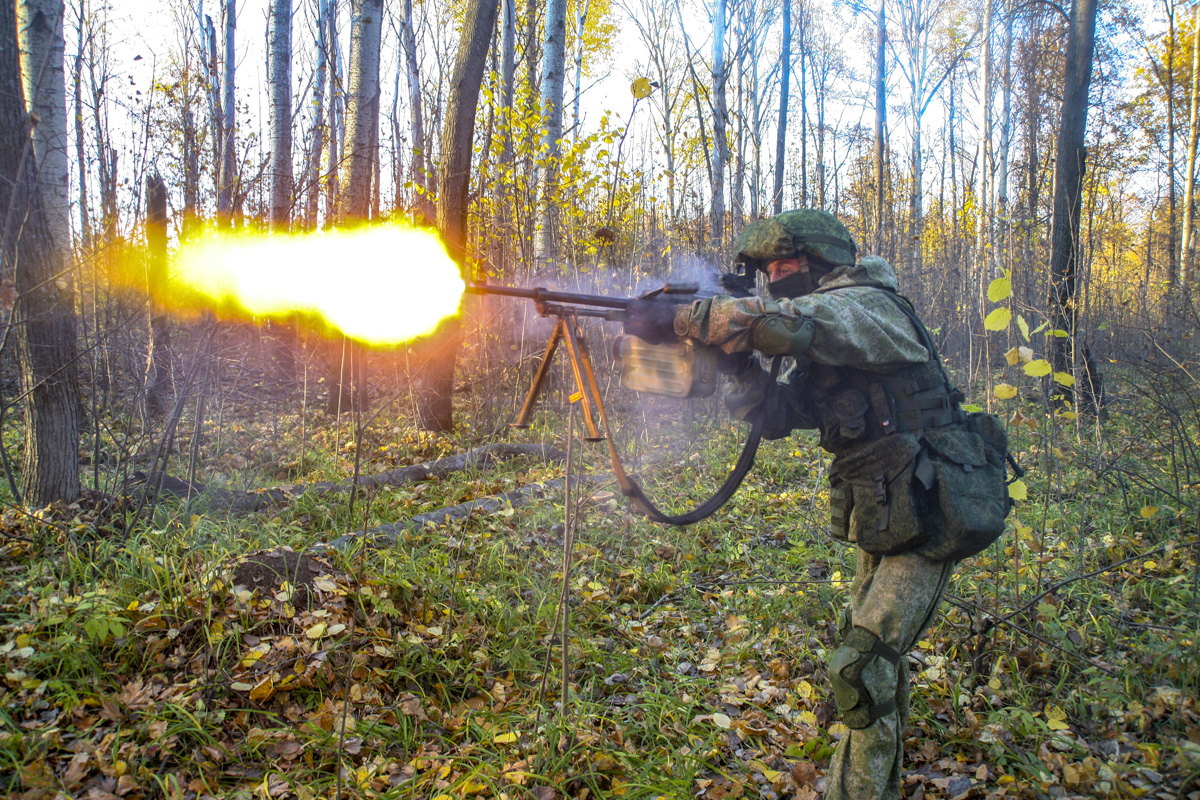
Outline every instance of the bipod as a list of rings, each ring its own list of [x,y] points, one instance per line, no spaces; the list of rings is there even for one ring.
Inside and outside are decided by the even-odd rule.
[[[539,311],[544,315],[553,315],[558,318],[517,420],[512,426],[518,428],[529,428],[535,402],[540,394],[554,356],[560,344],[565,341],[576,386],[576,392],[570,396],[571,402],[580,401],[587,433],[586,441],[602,441],[607,437],[601,433],[601,428],[608,430],[606,414],[599,386],[583,335],[578,323],[579,310],[555,304],[539,303]]]

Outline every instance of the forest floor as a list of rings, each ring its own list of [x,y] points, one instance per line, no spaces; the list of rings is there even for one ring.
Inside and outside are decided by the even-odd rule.
[[[735,499],[711,519],[684,530],[651,524],[632,512],[610,482],[603,445],[573,445],[573,473],[603,476],[574,492],[575,524],[566,532],[561,489],[521,506],[412,529],[380,549],[319,547],[349,532],[565,476],[565,464],[520,457],[405,486],[301,497],[271,511],[239,516],[172,497],[148,505],[91,492],[77,504],[31,512],[10,504],[0,518],[0,795],[18,798],[531,798],[820,798],[832,749],[841,734],[824,668],[854,566],[852,553],[826,536],[825,458],[809,434],[764,444],[756,467]],[[910,655],[913,706],[906,738],[905,793],[911,798],[1200,797],[1200,655],[1195,484],[1162,494],[1167,455],[1144,436],[1144,410],[1124,407],[1101,426],[1028,411],[1014,420],[1029,491],[1002,540],[958,568],[943,614]],[[281,416],[249,401],[197,446],[204,481],[237,489],[348,478],[358,455],[362,474],[429,461],[485,443],[481,437],[420,435],[404,419],[375,419],[357,444],[351,429],[319,415]],[[703,413],[631,435],[650,494],[684,506],[712,489],[735,458],[742,432]],[[566,417],[551,412],[534,429],[505,436],[566,447]],[[563,597],[570,605],[565,642],[560,614]]]

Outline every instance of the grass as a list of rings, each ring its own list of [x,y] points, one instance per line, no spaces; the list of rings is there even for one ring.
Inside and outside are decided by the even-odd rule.
[[[306,603],[293,587],[249,592],[229,585],[229,566],[246,553],[289,546],[302,554],[345,533],[562,475],[562,466],[519,459],[362,497],[306,495],[276,512],[233,518],[168,499],[138,516],[91,502],[30,515],[10,506],[0,521],[0,660],[0,793],[31,798],[107,793],[123,797],[649,798],[816,797],[839,731],[823,667],[854,567],[852,553],[825,538],[827,460],[809,434],[764,444],[756,468],[735,500],[713,518],[683,531],[650,524],[635,515],[607,483],[580,504],[570,574],[562,575],[562,494],[514,510],[411,531],[388,550],[322,553],[327,573]],[[1163,443],[1140,438],[1137,409],[1110,419],[1100,440],[1042,414],[1020,438],[1030,492],[1002,541],[958,569],[944,614],[915,649],[906,785],[934,799],[970,785],[986,796],[1184,796],[1199,789],[1200,743],[1195,485],[1175,490]],[[204,442],[204,480],[225,487],[346,478],[358,454],[364,474],[459,452],[485,439],[417,434],[400,416],[380,417],[356,447],[352,431],[310,412],[306,419],[225,414],[225,432]],[[733,462],[741,433],[699,405],[694,418],[632,425],[622,435],[654,496],[676,513],[705,495]],[[560,592],[570,597],[568,701],[562,706]],[[563,444],[564,419],[549,413],[521,439]],[[607,454],[595,445],[577,449],[580,470],[604,473]]]

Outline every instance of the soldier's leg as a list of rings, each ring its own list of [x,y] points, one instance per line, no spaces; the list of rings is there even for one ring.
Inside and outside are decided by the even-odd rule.
[[[954,562],[935,562],[913,553],[876,558],[859,551],[859,572],[852,586],[850,604],[851,628],[830,658],[829,675],[843,720],[850,729],[838,745],[828,773],[826,795],[827,800],[856,800],[864,798],[899,799],[904,727],[908,712],[907,670],[899,663],[932,620],[954,567]]]

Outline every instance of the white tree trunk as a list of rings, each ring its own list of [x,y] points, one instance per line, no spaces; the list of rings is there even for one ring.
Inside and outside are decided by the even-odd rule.
[[[1195,221],[1195,182],[1198,139],[1200,139],[1200,3],[1196,8],[1196,26],[1194,26],[1193,57],[1191,78],[1192,82],[1191,91],[1186,183],[1184,206],[1184,219],[1181,242],[1181,255],[1180,284],[1187,288],[1194,276],[1196,247],[1194,227]]]
[[[715,0],[713,10],[713,35],[712,66],[714,101],[714,120],[713,125],[714,153],[712,175],[712,239],[715,245],[720,246],[724,233],[725,204],[724,191],[724,177],[728,156],[726,129],[727,112],[724,46],[725,41],[727,0]]]
[[[232,220],[236,179],[236,166],[234,146],[235,116],[235,80],[236,58],[235,41],[236,19],[236,0],[225,0],[225,52],[224,59],[222,131],[222,148],[218,187],[218,217],[223,225],[232,225]]]
[[[71,242],[68,142],[66,119],[64,62],[63,0],[19,0],[17,4],[21,71],[27,110],[38,116],[33,131],[33,150],[37,171],[37,180],[43,200],[47,226],[56,246],[67,252]]]
[[[291,108],[292,83],[291,76],[291,46],[292,0],[273,0],[270,49],[271,73],[271,137],[272,141],[271,164],[271,227],[286,229],[290,223],[293,190]]]
[[[558,164],[561,154],[563,89],[565,70],[566,0],[547,0],[541,84],[541,102],[545,123],[542,145],[547,166],[542,170],[539,182],[542,192],[541,212],[535,247],[535,256],[539,262],[553,259],[557,256],[558,236],[557,226],[558,218],[556,205],[557,199]]]
[[[310,148],[302,181],[302,189],[305,198],[304,225],[310,230],[316,226],[320,185],[321,164],[326,136],[325,115],[325,87],[328,59],[328,43],[326,34],[329,0],[317,0],[316,72],[313,87],[312,115]]]
[[[370,204],[374,157],[372,149],[377,139],[373,132],[377,129],[380,92],[379,73],[383,2],[379,0],[355,0],[352,4],[351,46],[346,118],[346,138],[340,178],[342,197],[338,205],[337,222],[367,219]]]
[[[404,12],[400,38],[405,62],[412,130],[412,176],[416,190],[416,208],[427,221],[431,221],[433,216],[432,207],[427,193],[430,188],[430,163],[424,127],[420,71],[417,55],[412,0],[404,0]]]

